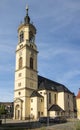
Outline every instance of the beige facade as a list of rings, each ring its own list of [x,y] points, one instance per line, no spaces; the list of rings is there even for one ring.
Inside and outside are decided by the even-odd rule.
[[[18,43],[16,49],[16,55],[15,74],[15,78],[14,97],[14,119],[23,120],[30,119],[28,118],[37,119],[42,116],[52,116],[52,117],[60,115],[73,116],[74,112],[74,106],[73,93],[69,91],[66,87],[61,84],[55,82],[41,76],[38,76],[37,63],[37,56],[38,52],[37,47],[35,43],[36,31],[36,29],[34,25],[30,23],[30,19],[28,15],[28,9],[26,9],[27,13],[26,12],[26,16],[24,19],[24,23],[21,24],[18,29]]]
[[[80,99],[77,99],[77,118],[80,119]]]
[[[80,88],[76,97],[77,110],[77,118],[80,119]]]

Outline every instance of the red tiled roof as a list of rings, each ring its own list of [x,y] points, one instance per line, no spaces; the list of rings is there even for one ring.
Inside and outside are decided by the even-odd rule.
[[[80,88],[78,92],[78,93],[76,97],[76,98],[80,98]]]

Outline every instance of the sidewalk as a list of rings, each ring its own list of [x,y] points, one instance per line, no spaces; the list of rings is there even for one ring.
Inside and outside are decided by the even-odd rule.
[[[59,124],[58,124],[50,126],[40,128],[32,129],[33,130],[76,130],[76,123],[68,122],[69,123]]]
[[[17,127],[21,128],[22,126],[22,130],[25,130],[23,128],[27,129],[28,128],[31,126],[33,127],[30,127],[34,129],[28,129],[31,130],[75,130],[75,128],[77,125],[78,122],[80,125],[80,121],[78,120],[73,120],[66,122],[68,123],[58,124],[54,124],[49,126],[46,124],[45,126],[40,123],[37,121],[35,122],[34,120],[33,122],[30,120],[21,121],[20,119],[20,121],[18,120],[7,119],[5,120],[7,121],[3,120],[3,124],[6,125],[6,129],[7,127],[8,126],[8,127],[11,126],[13,129],[14,126]],[[8,125],[9,124],[7,123],[12,124],[10,125]],[[19,123],[21,124],[16,124]]]
[[[25,122],[29,122],[33,121],[33,122],[37,120],[20,120],[8,119],[2,119],[2,124],[3,124],[7,123],[5,124],[10,123],[20,123]]]

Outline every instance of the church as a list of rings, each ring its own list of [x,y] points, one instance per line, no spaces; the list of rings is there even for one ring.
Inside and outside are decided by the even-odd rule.
[[[36,27],[31,23],[30,18],[28,14],[28,8],[26,8],[26,15],[24,18],[24,22],[19,25],[18,30],[18,43],[16,49],[15,72],[15,76],[14,99],[14,119],[21,120],[25,120],[30,118],[33,119],[38,119],[39,117],[46,116],[54,117],[57,116],[65,116],[76,117],[76,99],[74,93],[71,92],[67,87],[62,84],[56,82],[46,78],[39,75],[38,76],[37,63],[37,57],[38,53],[37,46],[35,41],[36,33]]]

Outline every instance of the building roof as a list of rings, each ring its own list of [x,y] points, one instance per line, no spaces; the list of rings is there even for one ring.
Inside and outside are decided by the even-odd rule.
[[[44,97],[38,93],[38,92],[34,90],[31,95],[30,97]]]
[[[65,92],[72,93],[67,87],[62,84],[56,82],[41,76],[38,76],[38,90],[48,90],[60,92]]]
[[[64,111],[61,107],[56,104],[53,104],[49,109],[48,111]]]
[[[0,105],[12,105],[14,103],[12,102],[0,102]]]
[[[77,95],[76,98],[80,98],[80,87]]]

